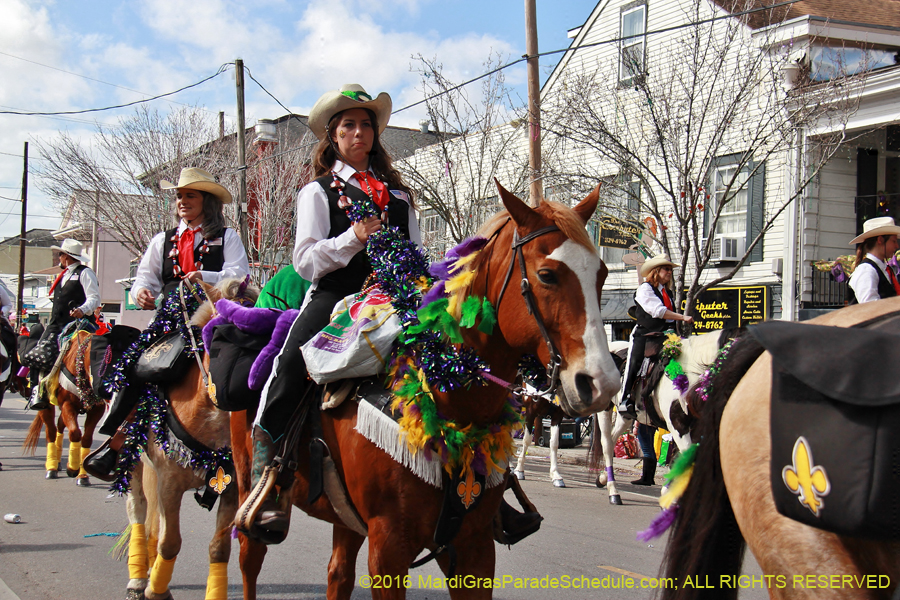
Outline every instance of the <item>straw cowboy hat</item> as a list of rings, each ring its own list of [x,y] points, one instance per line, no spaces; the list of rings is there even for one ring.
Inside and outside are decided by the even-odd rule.
[[[308,119],[308,125],[319,140],[324,139],[329,121],[336,114],[345,110],[356,108],[366,108],[372,110],[376,116],[379,135],[383,132],[389,120],[392,108],[392,100],[388,93],[382,92],[374,99],[358,84],[345,84],[340,90],[330,91],[322,95],[311,110]]]
[[[208,172],[199,168],[190,167],[182,169],[178,183],[174,184],[166,180],[160,180],[160,188],[165,190],[186,188],[187,189],[193,189],[210,193],[224,204],[228,204],[232,202],[232,197],[229,191],[224,187],[215,181],[214,177]]]
[[[640,273],[641,277],[645,277],[654,269],[661,266],[668,265],[672,267],[673,269],[680,266],[670,260],[667,254],[663,253],[651,258],[643,263],[640,268]]]
[[[867,220],[863,225],[863,233],[851,240],[849,245],[854,245],[860,243],[869,238],[884,235],[900,235],[900,226],[895,225],[893,218],[889,217],[880,217]]]
[[[52,245],[50,249],[59,251],[82,263],[86,263],[90,261],[89,257],[82,254],[83,250],[83,246],[82,242],[69,238],[65,238],[60,246]]]

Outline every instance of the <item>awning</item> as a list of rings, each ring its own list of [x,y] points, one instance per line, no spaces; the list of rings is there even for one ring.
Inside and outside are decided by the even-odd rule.
[[[601,315],[604,323],[621,322],[633,323],[633,318],[629,316],[628,311],[634,304],[633,296],[635,290],[604,290],[601,299]]]

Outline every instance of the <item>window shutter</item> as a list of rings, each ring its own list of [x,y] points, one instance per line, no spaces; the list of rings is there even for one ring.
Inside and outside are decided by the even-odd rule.
[[[765,178],[765,163],[762,163],[750,181],[749,190],[750,196],[748,204],[748,223],[746,243],[748,247],[763,228],[764,208]],[[749,262],[757,262],[763,260],[763,239],[759,244],[753,249],[749,257]],[[751,170],[756,167],[755,163],[750,165]]]

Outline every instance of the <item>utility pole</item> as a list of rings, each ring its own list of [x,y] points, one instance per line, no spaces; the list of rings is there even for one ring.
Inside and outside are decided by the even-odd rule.
[[[95,274],[99,273],[99,258],[98,254],[99,250],[99,242],[98,238],[99,234],[99,212],[100,194],[99,190],[95,190],[95,199],[94,216],[92,226],[92,263],[91,267]]]
[[[247,196],[245,142],[245,118],[244,95],[244,72],[242,59],[238,58],[235,62],[235,73],[237,100],[237,110],[238,128],[237,132],[239,183],[238,225],[240,236],[245,248],[249,248],[249,241],[247,233],[246,213],[247,207]]]
[[[23,321],[22,317],[24,300],[24,283],[26,240],[27,189],[28,177],[28,141],[24,142],[23,168],[22,191],[22,202],[21,221],[19,263],[17,301],[17,310],[16,327],[19,328]]]
[[[541,172],[541,145],[539,69],[536,0],[525,0],[526,49],[527,61],[527,83],[528,99],[529,131],[530,194],[532,207],[537,207],[543,199]]]

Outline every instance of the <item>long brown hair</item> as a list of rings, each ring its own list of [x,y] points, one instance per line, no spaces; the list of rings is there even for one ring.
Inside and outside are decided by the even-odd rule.
[[[370,153],[370,165],[376,176],[387,184],[390,189],[402,190],[408,194],[411,206],[415,206],[412,190],[404,183],[400,174],[393,166],[393,160],[381,143],[377,119],[373,111],[364,108],[369,115],[375,132],[372,149]],[[331,172],[335,162],[340,158],[337,153],[336,146],[331,137],[331,132],[333,125],[344,111],[341,111],[332,116],[328,124],[325,137],[319,141],[313,152],[313,159],[314,177],[318,178]]]
[[[875,236],[866,239],[856,245],[856,256],[854,264],[854,269],[856,269],[862,262],[870,251],[876,247],[879,239],[885,238],[885,242],[888,236]]]
[[[659,266],[652,269],[645,278],[645,281],[649,283],[655,287],[660,284],[659,277],[660,269],[664,267],[668,267],[674,270],[670,265],[664,265]],[[673,274],[668,283],[665,287],[671,291],[673,288],[674,271]]]

